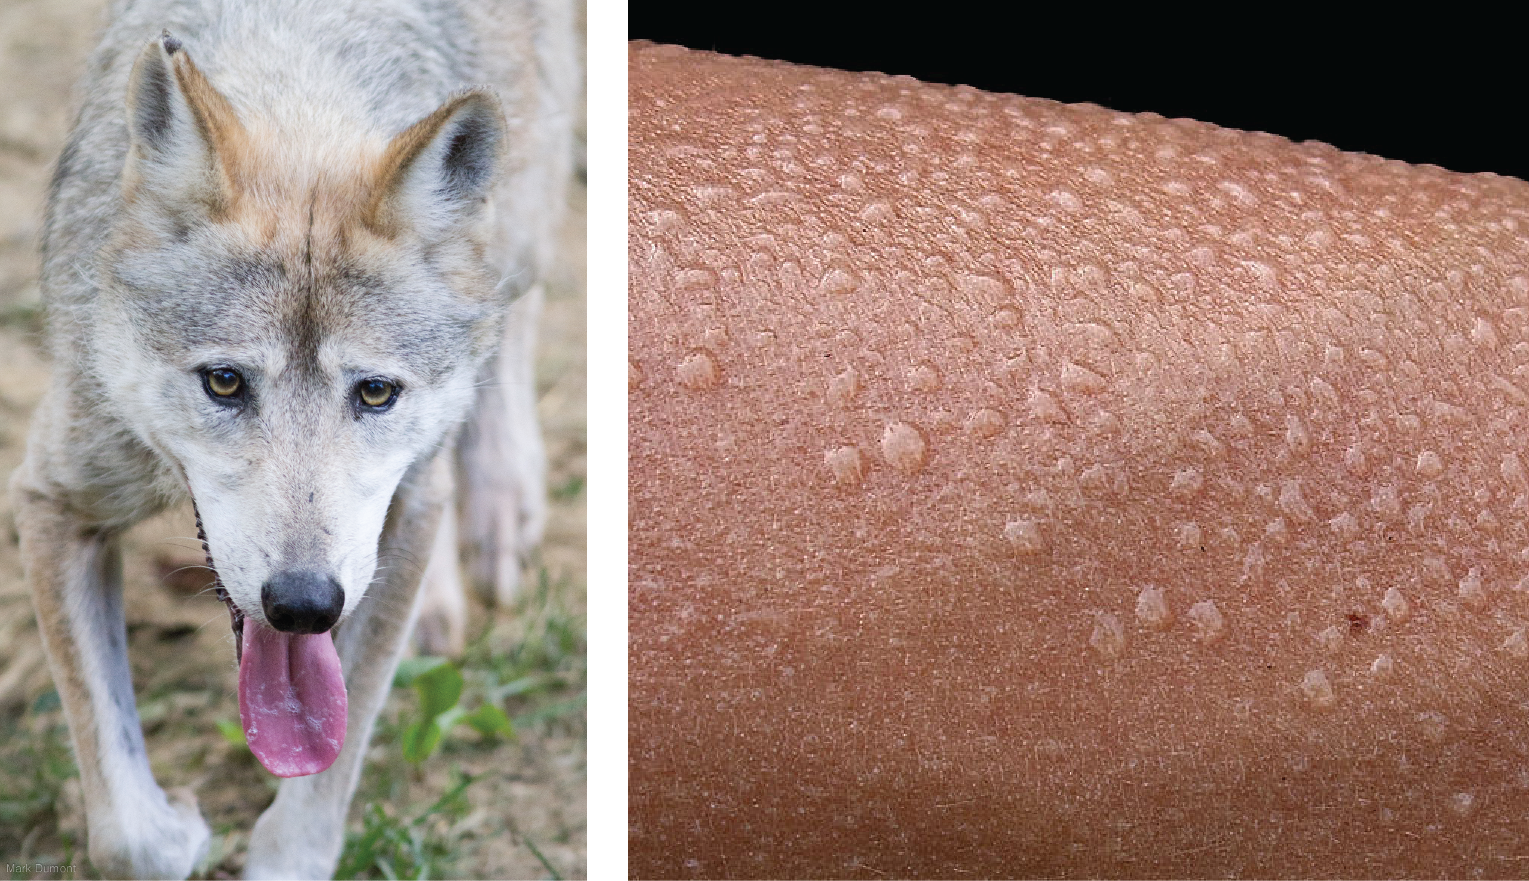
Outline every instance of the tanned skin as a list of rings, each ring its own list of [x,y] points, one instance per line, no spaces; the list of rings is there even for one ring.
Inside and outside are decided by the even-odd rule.
[[[1035,876],[1522,876],[1529,866],[1529,249],[1529,185],[1493,175],[1466,176],[1186,121],[637,44],[630,51],[630,859],[634,876],[934,877]]]

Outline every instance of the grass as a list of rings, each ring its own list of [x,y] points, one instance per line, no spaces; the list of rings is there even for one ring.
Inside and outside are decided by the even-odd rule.
[[[488,701],[507,701],[507,709],[518,727],[560,718],[582,707],[587,679],[584,617],[573,613],[557,600],[571,592],[566,584],[553,584],[545,568],[540,569],[535,587],[526,595],[518,618],[523,630],[507,651],[496,651],[493,640],[479,639],[469,646],[464,658],[463,668],[477,672],[477,684]]]
[[[0,852],[7,854],[7,866],[31,864],[73,866],[79,844],[69,833],[58,834],[64,784],[77,773],[56,691],[50,690],[38,698],[23,714],[0,723],[0,809]],[[8,874],[13,878],[31,877],[12,869]],[[71,873],[57,873],[55,877],[76,877]]]
[[[433,754],[416,764],[404,755],[405,732],[418,718],[421,696],[413,687],[397,686],[379,719],[355,805],[352,825],[336,878],[433,878],[458,876],[463,845],[484,834],[484,821],[471,822],[474,790],[491,786],[494,777],[515,764],[516,742],[461,724],[445,732]],[[485,628],[469,646],[460,667],[463,684],[459,706],[469,711],[487,704],[498,706],[513,720],[514,731],[583,738],[587,680],[585,623],[580,609],[583,586],[552,578],[543,566],[510,615],[498,615],[498,625]],[[0,721],[0,848],[10,864],[76,865],[75,873],[48,873],[48,877],[84,877],[88,871],[81,843],[60,826],[66,782],[77,775],[57,694],[50,689],[23,713]],[[236,867],[243,857],[228,846],[241,832],[219,826],[209,870],[215,878]],[[537,843],[506,817],[489,818],[533,855],[551,879],[564,875]],[[208,723],[208,736],[243,750],[233,733]],[[491,791],[477,799],[491,813],[495,804]]]
[[[382,877],[387,879],[443,877],[452,865],[453,848],[449,832],[451,824],[461,819],[470,809],[463,792],[475,779],[457,769],[453,785],[430,806],[411,819],[404,820],[377,803],[366,806],[360,832],[349,835],[335,877],[341,879]]]
[[[420,721],[421,701],[431,700],[403,677],[379,720],[358,795],[361,820],[349,835],[336,878],[414,878],[447,877],[457,874],[457,857],[467,840],[479,836],[482,823],[470,823],[471,787],[483,785],[505,765],[496,758],[512,747],[497,736],[481,734],[468,724],[455,726],[443,734],[436,753],[418,764],[410,762],[405,749]],[[552,579],[544,566],[518,603],[506,626],[487,628],[470,643],[459,667],[463,683],[459,706],[468,710],[485,705],[499,706],[511,717],[516,732],[536,730],[583,736],[587,677],[584,618],[569,606],[583,588]],[[533,840],[510,825],[508,830],[538,861],[552,879],[564,877]],[[491,794],[480,799],[492,803]]]
[[[12,303],[0,306],[0,327],[7,327],[19,330],[30,342],[40,345],[43,336],[44,308],[38,303]]]

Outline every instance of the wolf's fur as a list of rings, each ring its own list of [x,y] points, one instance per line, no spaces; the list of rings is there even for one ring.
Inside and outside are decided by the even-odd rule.
[[[222,585],[245,618],[263,622],[262,585],[280,571],[331,572],[345,592],[336,640],[349,693],[349,736],[332,768],[287,782],[254,828],[246,873],[253,877],[327,877],[333,868],[370,730],[419,607],[420,563],[430,556],[427,593],[437,597],[435,639],[460,638],[456,536],[461,533],[475,581],[502,592],[512,588],[517,556],[539,537],[545,500],[530,375],[530,346],[540,298],[534,282],[545,265],[569,167],[577,69],[570,11],[563,0],[119,0],[86,79],[82,113],[56,168],[43,239],[43,273],[54,375],[12,486],[35,605],[78,759],[86,799],[90,859],[107,876],[185,877],[205,852],[209,833],[191,798],[169,799],[152,779],[134,703],[126,651],[117,538],[125,528],[189,494],[195,499]],[[244,406],[223,405],[203,386],[207,369],[234,365],[247,381]],[[374,375],[397,381],[401,393],[386,413],[358,410],[354,383]]]

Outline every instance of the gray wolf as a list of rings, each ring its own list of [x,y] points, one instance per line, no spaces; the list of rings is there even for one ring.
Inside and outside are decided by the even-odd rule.
[[[535,422],[530,360],[538,290],[571,161],[571,124],[578,81],[570,8],[556,0],[118,0],[83,85],[83,108],[55,170],[42,238],[42,277],[54,374],[11,485],[31,592],[82,776],[91,862],[108,877],[186,877],[206,852],[209,833],[191,794],[167,795],[152,778],[134,701],[122,607],[118,536],[133,523],[189,496],[232,620],[242,722],[253,751],[270,771],[287,778],[252,832],[248,877],[328,877],[334,867],[371,727],[422,605],[437,639],[451,640],[461,583],[460,544],[473,582],[503,593],[512,587],[518,555],[538,538],[545,502],[543,459]]]

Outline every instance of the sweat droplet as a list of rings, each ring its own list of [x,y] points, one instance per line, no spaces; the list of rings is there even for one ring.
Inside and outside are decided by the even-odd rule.
[[[972,412],[965,421],[964,429],[969,435],[979,438],[989,438],[1001,433],[1004,427],[1004,421],[1002,415],[993,409],[983,408]]]
[[[711,355],[703,351],[696,351],[687,356],[678,366],[677,373],[680,383],[688,388],[699,390],[711,388],[717,385],[720,380],[720,371]]]
[[[1071,393],[1091,395],[1100,393],[1105,389],[1107,384],[1104,378],[1097,373],[1087,368],[1072,362],[1068,362],[1063,366],[1060,376],[1060,384],[1063,389]]]
[[[1108,659],[1117,657],[1124,652],[1126,639],[1124,627],[1119,618],[1111,613],[1104,613],[1096,616],[1093,630],[1088,643],[1102,656]]]
[[[1432,743],[1438,743],[1443,741],[1449,733],[1449,719],[1441,713],[1431,711],[1422,713],[1417,716],[1417,721],[1424,737]]]
[[[1022,321],[1022,316],[1018,309],[1010,307],[1002,307],[995,311],[989,319],[993,327],[1000,330],[1012,330],[1019,327]]]
[[[1498,337],[1492,324],[1484,318],[1478,316],[1472,328],[1471,337],[1474,342],[1485,347],[1495,349],[1498,345]]]
[[[1425,579],[1431,582],[1441,584],[1449,582],[1452,577],[1447,562],[1439,556],[1425,555],[1422,562]]]
[[[849,272],[839,269],[832,269],[825,273],[820,282],[818,288],[819,293],[832,296],[844,294],[854,290],[856,283],[854,278]]]
[[[1070,212],[1075,212],[1083,209],[1083,203],[1077,196],[1070,192],[1063,190],[1057,190],[1052,192],[1048,195],[1048,199],[1054,204]]]
[[[1529,658],[1529,638],[1522,627],[1516,630],[1501,644],[1501,649],[1513,657],[1520,660]]]
[[[1225,445],[1206,430],[1202,429],[1192,432],[1189,436],[1189,441],[1200,449],[1207,458],[1219,458],[1225,453]]]
[[[1174,495],[1182,497],[1189,497],[1198,494],[1203,487],[1204,479],[1200,471],[1194,468],[1175,471],[1169,486],[1169,492]]]
[[[1432,508],[1430,504],[1420,503],[1408,508],[1407,517],[1409,528],[1413,533],[1421,535],[1427,530],[1426,519]]]
[[[1469,792],[1460,792],[1451,797],[1450,802],[1451,809],[1458,815],[1465,816],[1469,814],[1473,811],[1475,804],[1475,796]]]
[[[1037,521],[1030,518],[1023,518],[1006,523],[1003,533],[1005,537],[1018,553],[1025,555],[1037,554],[1044,550],[1044,541]]]
[[[901,422],[895,422],[886,426],[881,442],[882,453],[887,462],[898,470],[906,474],[913,474],[920,470],[925,462],[926,445],[922,435],[914,426]]]
[[[1042,422],[1055,423],[1068,423],[1068,417],[1054,396],[1043,390],[1035,389],[1030,392],[1028,403],[1029,408],[1033,416]]]
[[[1395,673],[1395,663],[1391,657],[1387,654],[1380,654],[1372,663],[1370,668],[1371,674],[1374,678],[1382,681],[1390,678]]]
[[[1500,467],[1500,472],[1503,480],[1509,484],[1512,489],[1520,489],[1529,488],[1529,480],[1521,461],[1515,453],[1510,452],[1504,455]]]
[[[985,302],[990,304],[999,302],[1008,295],[1008,286],[1001,280],[995,277],[984,275],[965,274],[957,276],[954,280],[957,289],[972,299]],[[1017,309],[1011,306],[1004,306],[999,308],[993,317],[994,323],[1000,326],[1017,327],[1020,315]]]
[[[1287,444],[1292,451],[1298,453],[1304,453],[1310,446],[1310,439],[1308,433],[1299,417],[1291,414],[1287,419],[1287,424],[1285,438]]]
[[[689,290],[713,287],[716,282],[716,276],[712,271],[702,268],[692,268],[678,270],[674,275],[675,288],[679,290]]]
[[[1203,550],[1204,539],[1201,527],[1194,520],[1177,525],[1176,530],[1179,548],[1186,550]]]
[[[1405,622],[1410,615],[1411,606],[1409,602],[1399,590],[1394,586],[1388,589],[1381,602],[1381,606],[1389,618],[1398,623]]]
[[[1465,578],[1459,582],[1458,595],[1462,602],[1473,609],[1480,610],[1486,606],[1487,597],[1482,578],[1480,567],[1472,567]]]
[[[1389,484],[1383,484],[1376,487],[1372,494],[1371,507],[1384,518],[1394,520],[1401,517],[1403,512],[1403,507],[1396,486]]]
[[[836,406],[844,407],[852,403],[859,393],[861,385],[859,375],[853,368],[849,368],[831,378],[828,383],[827,396],[830,403]]]
[[[729,341],[729,335],[727,329],[721,326],[715,326],[707,329],[701,336],[700,343],[706,348],[714,350],[725,347]]]
[[[924,392],[932,392],[938,390],[941,385],[941,378],[939,372],[930,364],[919,364],[909,369],[906,374],[909,388],[915,391]]]
[[[1357,537],[1359,530],[1359,524],[1354,515],[1348,512],[1344,512],[1328,521],[1328,526],[1340,539],[1351,540]]]
[[[1287,480],[1283,482],[1277,504],[1281,511],[1298,520],[1307,521],[1312,519],[1316,516],[1303,497],[1300,481],[1296,480]]]
[[[1225,627],[1225,619],[1213,601],[1206,600],[1194,604],[1188,611],[1188,617],[1191,623],[1195,627],[1197,638],[1207,644],[1212,644],[1218,641],[1224,635]]]
[[[1331,685],[1323,670],[1310,670],[1304,676],[1301,683],[1301,689],[1309,703],[1314,707],[1320,709],[1325,709],[1335,705],[1335,696]]]
[[[1143,588],[1137,599],[1135,611],[1138,622],[1143,626],[1153,630],[1165,630],[1171,623],[1171,613],[1162,590],[1158,587],[1149,585]]]
[[[1419,454],[1416,464],[1416,471],[1418,475],[1426,479],[1434,479],[1442,474],[1443,464],[1439,455],[1432,451],[1425,451]]]
[[[859,484],[863,480],[865,468],[863,457],[856,446],[843,446],[825,453],[825,463],[832,473],[836,484],[850,486]]]

